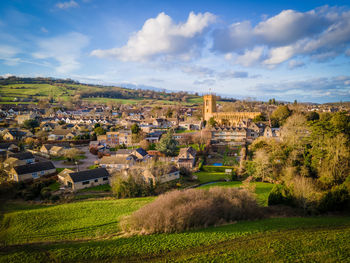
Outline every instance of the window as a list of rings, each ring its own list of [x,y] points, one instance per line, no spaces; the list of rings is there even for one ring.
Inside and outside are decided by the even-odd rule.
[[[107,181],[108,179],[108,177],[104,177],[103,180],[103,181]]]
[[[43,171],[41,171],[41,175],[44,175],[46,173]]]
[[[35,179],[40,177],[36,174],[38,173],[32,173],[32,177]]]
[[[87,181],[83,181],[82,184],[85,185],[89,184],[91,182]]]
[[[94,182],[98,182],[98,179],[95,179]]]

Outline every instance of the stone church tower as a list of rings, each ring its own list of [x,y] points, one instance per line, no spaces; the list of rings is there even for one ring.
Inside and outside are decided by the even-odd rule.
[[[209,119],[214,115],[212,114],[216,112],[216,99],[215,95],[212,94],[208,94],[203,96],[204,103],[204,107],[203,112],[204,120],[209,121]]]

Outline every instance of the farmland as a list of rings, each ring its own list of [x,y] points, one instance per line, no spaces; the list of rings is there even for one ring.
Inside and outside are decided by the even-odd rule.
[[[347,241],[350,237],[350,217],[273,218],[256,221],[247,221],[229,225],[189,231],[181,233],[138,236],[126,236],[118,235],[118,219],[150,201],[150,197],[137,199],[86,201],[46,207],[44,206],[12,205],[5,208],[2,229],[2,242],[6,242],[7,246],[0,247],[0,262],[46,262],[50,261],[63,262],[81,261],[124,262],[170,261],[199,262],[211,260],[222,261],[314,261],[345,262],[350,256],[350,245]]]
[[[56,101],[60,100],[67,101],[75,95],[80,94],[84,95],[82,99],[84,101],[94,103],[102,103],[111,102],[123,104],[135,104],[140,103],[154,105],[171,105],[178,104],[180,101],[169,100],[167,94],[163,95],[162,98],[150,98],[140,97],[137,91],[118,87],[104,87],[92,85],[66,84],[58,83],[60,84],[50,83],[52,84],[44,83],[13,83],[15,84],[0,85],[0,104],[17,104],[19,103],[24,104],[37,103],[38,100],[45,99],[48,97],[52,97]],[[201,98],[194,95],[190,95],[187,100],[181,103],[189,105],[201,103]],[[113,92],[119,94],[127,93],[128,98],[123,98],[113,97],[113,93]],[[112,93],[109,95],[108,90]]]

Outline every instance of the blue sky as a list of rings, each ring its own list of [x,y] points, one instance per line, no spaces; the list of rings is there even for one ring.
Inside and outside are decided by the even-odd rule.
[[[47,76],[59,78],[70,78],[87,83],[112,84],[137,87],[153,87],[170,90],[180,90],[203,93],[210,89],[216,93],[238,98],[268,99],[273,97],[278,99],[319,102],[350,101],[350,7],[347,1],[169,1],[154,1],[150,0],[136,1],[71,0],[51,1],[6,0],[0,2],[0,75],[37,76]]]

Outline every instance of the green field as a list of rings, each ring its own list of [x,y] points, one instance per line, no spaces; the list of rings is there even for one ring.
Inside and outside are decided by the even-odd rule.
[[[194,174],[198,179],[201,182],[199,183],[204,183],[221,180],[230,179],[231,176],[226,174],[223,172],[210,172],[200,171],[202,172],[194,173]]]
[[[19,236],[12,240],[14,245],[0,246],[0,262],[156,262],[162,261],[179,262],[278,262],[293,262],[297,261],[310,262],[347,262],[350,257],[350,217],[273,218],[255,221],[239,222],[235,224],[171,234],[163,234],[140,236],[118,236],[116,219],[136,208],[140,203],[132,208],[125,206],[131,202],[139,202],[135,199],[116,201],[88,201],[50,207],[22,207],[16,212],[7,211],[6,215],[19,218],[25,222],[9,221],[3,227],[2,231],[7,228],[15,228],[30,239],[25,240]],[[74,213],[74,219],[66,213],[60,213],[71,206],[70,212]],[[85,240],[73,233],[84,232],[83,237],[91,241]],[[97,229],[102,229],[105,235],[96,235]],[[150,199],[140,199],[146,203]],[[68,224],[67,220],[74,221]],[[37,238],[40,232],[41,239]],[[68,229],[72,233],[66,233]]]
[[[151,197],[146,198],[115,200],[106,200],[78,202],[66,204],[49,206],[31,209],[27,208],[24,210],[16,211],[16,207],[14,204],[10,209],[5,206],[6,213],[3,215],[1,227],[0,238],[0,244],[19,244],[46,241],[70,240],[91,238],[114,234],[118,232],[118,223],[120,216],[128,214],[154,199]]]
[[[36,102],[26,102],[20,101],[26,98],[38,99],[39,100],[46,99],[51,95],[56,101],[59,99],[68,100],[68,98],[72,97],[78,92],[82,93],[87,92],[96,92],[101,91],[101,87],[90,85],[66,84],[44,84],[40,83],[36,84],[24,84],[21,83],[17,84],[0,85],[0,104],[36,104]],[[173,105],[178,104],[181,102],[168,100],[166,96],[164,99],[139,98],[137,97],[128,99],[97,97],[85,98],[82,100],[96,103],[103,103],[112,102],[124,104],[133,104],[142,103],[155,106],[158,105]],[[182,102],[180,103],[185,105],[190,105],[201,102],[203,98],[191,95],[186,102]],[[124,88],[116,87],[110,87],[112,91],[116,90],[120,91]],[[137,91],[127,90],[132,93]]]
[[[131,213],[154,199],[154,197],[115,200],[113,199],[80,201],[71,203],[54,205],[43,205],[20,202],[10,202],[1,205],[0,244],[0,262],[26,262],[30,263],[41,262],[267,262],[349,262],[350,254],[350,217],[342,216],[271,218],[253,221],[243,221],[226,225],[171,234],[135,235],[126,235],[120,232],[119,222],[122,217]],[[271,189],[271,184],[258,182],[254,183],[256,187],[257,198],[267,198],[268,193]],[[226,187],[241,187],[241,182],[235,182],[220,182],[200,187],[207,188],[215,186]]]

